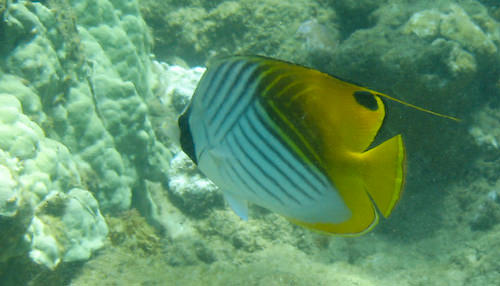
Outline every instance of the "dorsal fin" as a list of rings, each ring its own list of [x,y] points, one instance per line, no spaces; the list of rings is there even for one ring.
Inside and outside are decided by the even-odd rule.
[[[461,121],[461,119],[451,116],[435,112],[431,110],[427,109],[411,104],[399,99],[389,96],[385,94],[377,93],[378,96],[383,97],[392,101],[394,101],[414,109],[440,117],[448,119],[459,122]]]

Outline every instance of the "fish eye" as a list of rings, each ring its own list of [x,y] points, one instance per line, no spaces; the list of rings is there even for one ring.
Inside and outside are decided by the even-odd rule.
[[[354,91],[353,95],[357,103],[361,105],[370,110],[375,111],[378,109],[378,104],[376,100],[375,95],[368,91],[361,90],[363,91]]]

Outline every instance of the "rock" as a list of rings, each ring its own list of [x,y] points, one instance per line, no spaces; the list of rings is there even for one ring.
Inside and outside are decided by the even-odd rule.
[[[303,46],[312,56],[323,57],[327,54],[331,52],[337,45],[339,41],[339,32],[326,26],[321,24],[316,19],[312,19],[303,22],[297,30],[297,34],[300,39],[304,40]]]
[[[441,20],[442,14],[435,10],[423,10],[412,15],[411,17],[405,25],[404,28],[405,33],[413,33],[419,37],[424,38],[428,37],[433,38],[439,35],[440,29],[439,31]]]
[[[475,114],[474,123],[469,129],[469,133],[474,139],[476,144],[488,150],[498,150],[500,147],[500,117],[498,109],[487,107]]]
[[[219,1],[208,4],[204,3],[157,1],[143,0],[141,8],[145,19],[152,28],[154,36],[160,44],[156,45],[154,52],[161,60],[171,62],[174,56],[181,57],[191,66],[206,65],[208,59],[220,56],[238,54],[260,54],[284,58],[288,60],[302,61],[310,55],[303,45],[303,41],[296,32],[301,23],[314,18],[327,27],[327,31],[337,32],[334,28],[336,16],[332,9],[327,9],[319,3],[305,0],[299,0],[291,2],[275,0],[239,1]]]
[[[177,65],[170,65],[166,63],[157,61],[153,61],[154,69],[157,78],[156,89],[157,96],[161,104],[166,107],[173,107],[173,110],[169,111],[174,113],[177,118],[189,102],[200,79],[207,68],[201,67],[187,68]]]
[[[489,55],[495,54],[497,52],[497,48],[485,32],[477,25],[473,21],[461,7],[457,5],[451,5],[448,13],[441,15],[440,34],[444,37],[456,41],[472,52]]]
[[[169,190],[172,196],[174,203],[177,203],[178,207],[186,213],[199,217],[204,215],[209,210],[223,205],[223,201],[222,194],[216,185],[215,185],[200,172],[188,156],[182,152],[178,152],[173,158],[171,162],[171,168],[168,172],[169,176]]]

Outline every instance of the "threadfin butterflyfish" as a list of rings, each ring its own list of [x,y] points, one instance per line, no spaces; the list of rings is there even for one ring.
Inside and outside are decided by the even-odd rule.
[[[401,196],[405,177],[405,147],[400,133],[375,147],[368,149],[379,130],[385,117],[385,109],[381,96],[401,102],[386,95],[339,79],[313,69],[269,58],[254,56],[235,56],[214,63],[208,67],[201,79],[190,102],[178,120],[181,136],[181,148],[197,164],[200,170],[222,190],[227,201],[234,211],[244,219],[248,218],[248,202],[253,203],[282,215],[298,225],[321,232],[342,235],[359,235],[369,231],[379,222],[378,212],[388,218]]]

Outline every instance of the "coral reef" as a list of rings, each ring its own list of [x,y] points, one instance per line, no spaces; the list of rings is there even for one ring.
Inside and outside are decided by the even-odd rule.
[[[471,281],[476,285],[484,285],[498,280],[497,265],[494,255],[483,251],[496,244],[495,238],[499,232],[499,216],[497,169],[481,162],[470,167],[477,170],[463,181],[452,186],[445,192],[446,196],[441,204],[424,205],[424,209],[432,216],[436,215],[430,208],[440,208],[440,217],[445,218],[436,231],[428,228],[439,217],[428,217],[416,227],[421,231],[430,231],[425,237],[411,237],[414,233],[405,231],[401,224],[393,225],[385,223],[379,231],[364,237],[355,239],[329,238],[309,233],[290,224],[281,217],[258,208],[252,208],[252,219],[247,222],[240,221],[231,211],[220,209],[204,209],[208,215],[191,220],[176,219],[169,225],[170,214],[155,218],[164,225],[167,240],[162,251],[164,258],[156,260],[151,268],[138,270],[151,273],[147,276],[130,273],[127,279],[117,274],[111,281],[125,279],[139,283],[153,283],[171,281],[185,285],[218,285],[222,284],[243,285],[281,285],[286,282],[295,285],[310,285],[311,281],[316,285],[415,285],[462,285]],[[74,280],[77,286],[90,283],[97,277],[104,277],[108,272],[98,270],[101,263],[131,260],[118,250],[108,249],[106,253],[83,267],[84,274]],[[174,157],[171,166],[184,181],[181,185],[190,186],[192,181],[203,180],[188,162]],[[163,212],[178,213],[177,205],[183,212],[190,212],[183,204],[171,205],[159,186],[150,185],[149,193],[158,208],[167,208]],[[498,124],[478,118],[477,121],[486,132],[493,132]],[[185,196],[187,202],[204,206],[200,200],[190,200],[192,196],[185,192],[179,192],[179,196]],[[171,102],[185,102],[173,98],[186,96],[183,89],[177,94],[171,92]],[[190,74],[195,71],[175,67],[176,73]],[[489,172],[491,182],[486,185],[481,180]],[[141,262],[137,262],[126,269],[140,269]],[[422,215],[415,211],[412,215],[422,219]],[[489,116],[496,116],[496,111],[491,111]],[[487,235],[477,235],[487,231]],[[155,268],[165,270],[160,273]],[[452,242],[443,245],[443,241]]]
[[[181,151],[179,151],[173,158],[171,162],[171,168],[168,172],[169,176],[169,183],[168,188],[172,195],[173,202],[177,203],[185,213],[197,216],[201,216],[206,215],[207,210],[222,205],[222,195],[214,184],[206,178],[200,172],[188,156]]]
[[[405,27],[405,32],[409,33],[413,33],[420,37],[434,39],[440,37],[458,42],[464,48],[473,53],[491,55],[497,53],[497,48],[492,40],[496,37],[493,27],[489,27],[488,31],[483,31],[460,6],[452,4],[444,13],[436,10],[423,10],[412,15]],[[490,20],[490,25],[498,26]]]
[[[467,191],[458,192],[459,196],[457,198],[464,213],[464,219],[469,225],[472,230],[481,231],[489,230],[500,224],[500,181],[498,177],[500,170],[500,153],[498,153],[500,136],[500,111],[498,108],[486,107],[479,112],[475,114],[474,123],[469,131],[475,142],[481,149],[483,155],[476,160],[476,169],[473,174],[482,179],[474,181],[463,189]]]
[[[257,53],[305,63],[310,53],[305,45],[297,44],[304,42],[303,35],[295,33],[300,25],[309,20],[314,19],[323,25],[327,31],[335,31],[335,11],[326,7],[324,3],[305,0],[293,1],[269,0],[247,1],[222,1],[198,2],[194,1],[178,3],[174,1],[163,1],[141,0],[141,10],[146,20],[153,30],[153,34],[156,42],[154,53],[162,60],[170,60],[174,55],[183,58],[190,66],[205,65],[208,59],[217,56],[237,54],[253,54]],[[330,37],[321,37],[329,41]],[[334,40],[336,35],[331,35]]]
[[[157,140],[147,115],[146,99],[151,97],[149,52],[151,43],[147,28],[134,1],[115,3],[108,1],[71,1],[55,0],[44,3],[22,1],[11,3],[3,13],[0,94],[2,114],[0,121],[0,172],[2,179],[0,202],[2,261],[28,253],[34,261],[53,269],[61,262],[88,259],[91,253],[102,246],[107,235],[107,226],[99,211],[117,212],[131,207],[132,189],[141,193],[141,182],[146,179],[165,183],[168,179],[163,171],[168,167],[169,151]]]
[[[156,77],[156,83],[154,87],[156,97],[155,100],[149,102],[152,118],[153,125],[157,134],[160,134],[159,139],[169,146],[172,156],[169,163],[170,168],[165,171],[169,178],[168,185],[168,189],[171,196],[170,198],[185,214],[189,214],[193,216],[201,216],[206,215],[207,210],[222,205],[222,196],[217,187],[207,179],[197,170],[196,166],[181,150],[179,144],[179,134],[177,122],[178,117],[187,105],[205,68],[198,67],[191,69],[176,65],[170,65],[154,61],[154,70]]]
[[[13,94],[1,93],[0,98],[1,103],[0,111],[2,115],[0,121],[0,168],[1,172],[0,209],[2,232],[2,260],[19,255],[29,250],[29,254],[34,261],[52,268],[56,267],[60,261],[71,261],[89,258],[92,251],[101,247],[107,234],[107,227],[101,215],[95,199],[87,190],[76,188],[82,185],[76,164],[68,150],[63,144],[46,137],[40,127],[23,114],[20,101]]]
[[[316,54],[320,53],[319,57],[325,53],[332,52],[336,46],[338,41],[338,33],[336,30],[330,29],[320,23],[315,19],[304,21],[298,28],[297,33],[300,39],[305,41],[303,45],[308,52],[312,54]]]
[[[47,266],[53,269],[62,261],[69,262],[88,259],[94,251],[102,247],[108,232],[107,226],[99,210],[97,202],[91,194],[85,190],[75,188],[70,190],[67,194],[60,192],[49,193],[37,207],[35,214],[28,229],[27,240],[31,245],[30,256],[34,262]]]
[[[500,25],[495,1],[407,1],[385,0],[342,1],[327,0],[181,1],[127,0],[51,0],[47,1],[0,1],[0,201],[0,285],[427,285],[493,285],[499,281],[500,190],[498,141],[500,137],[498,101]],[[466,119],[461,123],[449,122],[387,102],[388,115],[381,137],[403,132],[408,148],[408,173],[406,193],[390,220],[383,220],[378,230],[359,238],[330,238],[296,227],[283,218],[258,207],[251,207],[251,219],[244,223],[224,203],[218,188],[205,178],[176,145],[176,117],[186,105],[204,70],[203,66],[214,57],[237,53],[262,54],[304,64],[366,85],[407,101]],[[151,51],[170,64],[152,60]],[[152,37],[138,9],[152,27]]]
[[[399,133],[403,134],[407,147],[409,175],[407,179],[405,196],[412,199],[402,201],[396,216],[402,220],[392,219],[391,224],[406,233],[413,233],[410,237],[427,236],[431,229],[438,230],[443,222],[438,212],[431,214],[444,200],[444,193],[437,191],[446,187],[449,182],[465,174],[478,152],[468,131],[470,122],[468,117],[490,100],[499,71],[498,40],[497,32],[500,26],[488,13],[486,9],[475,1],[463,1],[458,4],[442,1],[434,3],[402,3],[392,1],[386,5],[381,5],[370,13],[371,24],[366,28],[353,31],[344,38],[330,56],[317,63],[320,68],[347,79],[351,79],[401,99],[438,112],[455,115],[464,120],[462,123],[455,123],[417,112],[389,101],[385,102],[389,115],[383,127],[381,139]],[[415,216],[422,221],[431,221],[424,226],[418,221],[414,221]],[[427,229],[419,234],[413,232],[417,229]],[[437,205],[429,206],[429,201]]]
[[[500,115],[499,110],[490,107],[486,107],[479,112],[475,114],[474,123],[470,128],[469,131],[470,134],[478,145],[494,151],[500,148],[499,141],[500,143]]]
[[[492,283],[497,277],[491,255],[484,255],[481,251],[496,243],[490,240],[498,234],[498,205],[496,197],[496,179],[486,187],[477,188],[468,185],[480,185],[483,177],[493,177],[496,172],[485,166],[479,167],[472,161],[483,153],[482,147],[474,144],[475,132],[469,132],[470,122],[457,124],[399,108],[388,102],[388,109],[395,122],[386,122],[384,136],[404,131],[408,146],[410,172],[407,191],[401,205],[390,220],[385,222],[373,235],[353,240],[319,238],[291,227],[284,221],[259,209],[254,209],[257,222],[251,221],[243,225],[234,217],[222,210],[211,211],[206,219],[197,220],[196,228],[206,242],[201,244],[202,250],[208,245],[213,248],[209,261],[200,260],[197,253],[179,249],[174,253],[182,253],[191,258],[186,261],[169,261],[180,271],[192,271],[193,263],[209,264],[212,270],[229,260],[248,268],[256,260],[264,269],[280,269],[269,261],[296,251],[308,253],[302,264],[288,261],[289,269],[305,269],[315,261],[321,261],[337,268],[341,277],[351,269],[361,278],[357,283],[371,285],[459,285],[472,281],[477,285]],[[278,55],[288,60],[301,62],[311,60],[313,65],[344,78],[356,80],[406,100],[441,112],[455,114],[466,119],[490,99],[498,77],[498,23],[487,13],[485,8],[472,1],[461,1],[460,5],[442,1],[433,5],[426,3],[411,4],[394,1],[365,1],[358,3],[343,1],[325,1],[337,10],[324,12],[316,23],[310,22],[316,15],[309,15],[290,25],[299,28],[301,23],[308,24],[301,29],[290,48],[288,41],[282,41],[276,50],[272,40],[253,45],[257,48],[249,51],[274,56]],[[230,44],[215,32],[221,24],[210,19],[214,8],[191,2],[188,8],[206,12],[202,18],[210,28],[186,31],[187,35],[201,33],[203,41],[197,42],[204,48],[194,51],[187,48],[173,54],[195,60],[187,64],[199,64],[218,54],[223,54]],[[340,32],[339,41],[330,53],[318,58],[308,57],[306,51],[298,52],[298,48],[307,50],[308,25],[324,22],[323,15],[333,15],[329,23]],[[305,274],[299,270],[277,274],[275,278],[302,285]],[[478,117],[475,125],[484,134],[495,137],[497,127]],[[216,285],[226,272],[218,269],[203,283]],[[241,274],[243,280],[260,285],[257,276],[264,270],[255,270],[248,276]],[[272,257],[273,243],[295,245],[296,249],[282,249]],[[269,18],[281,14],[266,6],[258,11],[268,11]],[[469,174],[464,181],[457,181],[457,175]],[[350,285],[351,279],[345,278],[338,285]],[[200,248],[199,244],[190,241],[191,249]],[[188,46],[187,42],[177,42],[178,47]],[[190,177],[198,175],[185,168]],[[245,18],[233,10],[232,16]],[[477,236],[482,238],[478,244],[473,243]],[[242,282],[231,276],[235,285]],[[247,25],[242,31],[250,30],[251,24]],[[266,258],[254,260],[259,254]],[[311,277],[310,282],[320,278]],[[237,37],[233,43],[240,43]],[[445,245],[443,241],[454,242]]]
[[[480,108],[497,82],[500,74],[500,59],[498,50],[500,25],[484,6],[475,1],[463,1],[456,3],[448,1],[422,2],[368,0],[364,1],[320,1],[316,3],[303,1],[256,1],[220,1],[209,4],[193,1],[182,3],[142,1],[141,8],[147,22],[152,26],[154,37],[158,44],[154,51],[161,59],[171,59],[175,56],[183,58],[191,66],[203,64],[214,57],[238,53],[272,56],[314,67],[342,78],[353,81],[426,108],[465,119],[471,113],[470,108]],[[448,179],[464,172],[462,166],[470,160],[467,150],[474,149],[467,124],[458,124],[421,113],[392,102],[387,102],[387,107],[391,115],[385,123],[381,134],[382,138],[402,132],[408,142],[409,154],[417,154],[409,158],[409,165],[418,180],[408,180],[408,189],[421,190],[434,183],[426,179],[433,177],[442,178],[439,183],[444,185]],[[428,195],[435,196],[435,192],[424,192],[422,198]],[[442,199],[436,195],[434,202]],[[420,208],[408,210],[420,212]],[[446,164],[457,167],[445,168]]]
[[[132,252],[140,256],[146,256],[154,254],[160,250],[160,239],[155,229],[147,223],[143,216],[142,217],[136,209],[132,209],[124,212],[118,216],[114,217],[108,217],[107,220],[109,227],[109,233],[110,241],[113,245],[128,249],[128,251]]]

